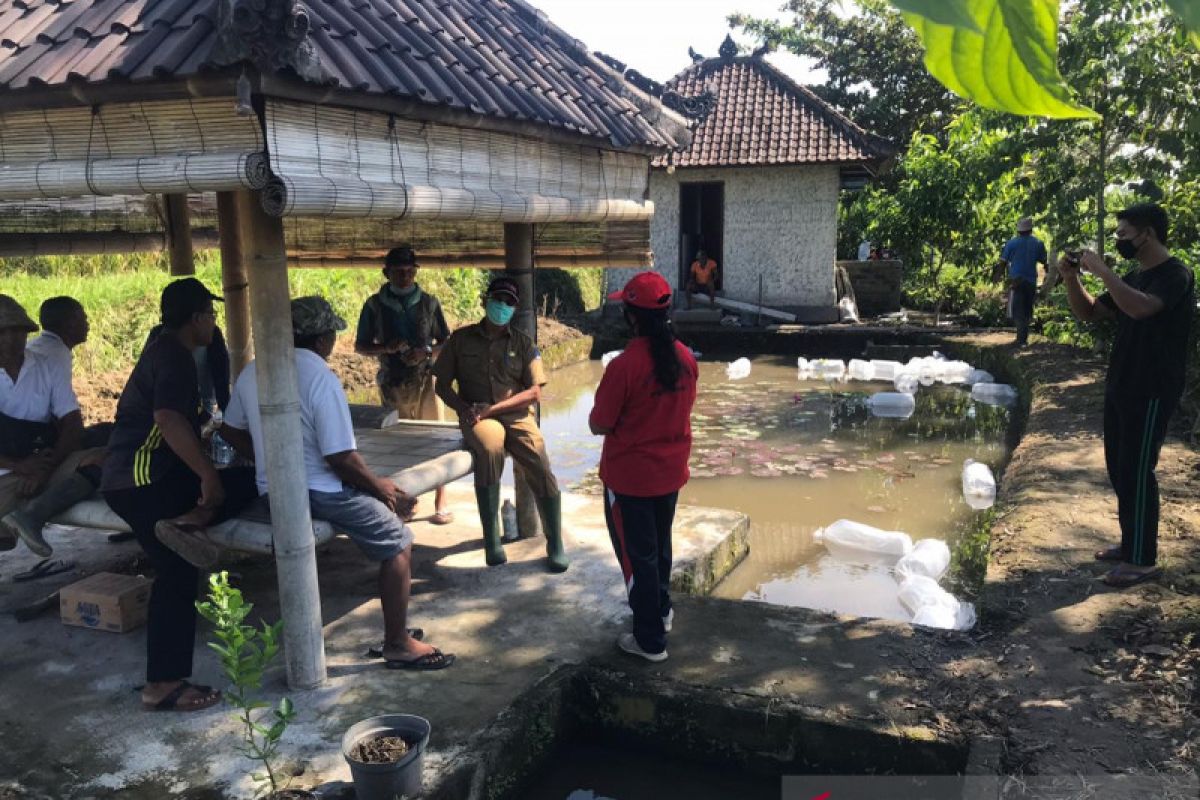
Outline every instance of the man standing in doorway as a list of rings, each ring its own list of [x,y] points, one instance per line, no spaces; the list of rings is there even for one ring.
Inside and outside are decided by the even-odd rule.
[[[499,516],[501,479],[506,451],[525,471],[530,487],[535,496],[547,542],[547,565],[551,572],[565,572],[570,565],[563,549],[561,529],[561,497],[533,410],[541,398],[541,388],[547,382],[539,351],[530,337],[510,325],[519,301],[518,284],[511,278],[503,276],[492,279],[482,301],[487,314],[481,322],[455,330],[434,367],[438,395],[458,416],[466,442],[474,457],[475,491],[479,509],[488,566],[502,565],[508,561],[501,544]]]
[[[1107,371],[1103,429],[1107,471],[1117,497],[1122,544],[1095,553],[1097,560],[1119,562],[1104,578],[1108,585],[1124,588],[1161,576],[1161,569],[1156,565],[1159,499],[1155,468],[1171,415],[1178,406],[1184,387],[1191,319],[1195,311],[1195,281],[1192,271],[1167,251],[1168,216],[1158,204],[1147,203],[1133,206],[1117,214],[1116,249],[1123,258],[1135,260],[1137,267],[1120,277],[1093,251],[1065,255],[1059,265],[1072,311],[1082,322],[1116,319],[1117,330]],[[1079,280],[1081,267],[1101,279],[1107,291],[1094,299]]]
[[[710,308],[715,308],[715,298],[716,284],[718,280],[718,264],[709,257],[705,251],[702,249],[697,252],[695,261],[691,264],[687,289],[687,309],[692,309],[692,298],[694,293],[703,292],[709,296]]]
[[[1007,270],[1007,284],[1010,295],[1010,314],[1016,326],[1015,346],[1026,347],[1037,291],[1038,278],[1037,263],[1048,264],[1048,257],[1044,243],[1032,234],[1033,224],[1031,218],[1023,217],[1016,224],[1017,236],[1009,240],[1003,248],[998,266]]]
[[[415,280],[419,265],[411,247],[402,246],[391,249],[385,258],[383,272],[388,282],[363,305],[357,328],[355,350],[358,354],[378,357],[380,366],[377,378],[383,406],[395,409],[400,419],[417,420],[435,420],[439,418],[431,366],[451,334],[438,299],[422,291]],[[435,512],[429,521],[439,525],[449,524],[453,519],[452,513],[445,508],[445,490],[439,486],[435,494]]]

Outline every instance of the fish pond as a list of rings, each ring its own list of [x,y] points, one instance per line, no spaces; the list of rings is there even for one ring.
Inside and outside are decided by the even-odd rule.
[[[851,615],[906,620],[912,618],[897,600],[896,581],[885,568],[846,564],[833,559],[813,537],[815,530],[843,518],[884,529],[904,531],[915,540],[934,538],[946,541],[954,555],[951,574],[944,584],[957,594],[971,595],[982,574],[982,536],[990,512],[971,510],[962,498],[961,473],[965,458],[996,466],[1004,460],[1010,411],[973,401],[967,388],[936,384],[917,391],[915,412],[905,420],[873,417],[867,399],[876,392],[893,390],[890,383],[798,381],[794,357],[762,356],[753,359],[749,377],[729,381],[724,362],[702,362],[700,386],[694,412],[691,480],[681,493],[680,503],[738,510],[750,517],[750,554],[713,592],[720,597],[818,609]],[[588,432],[587,418],[603,368],[597,360],[556,369],[544,395],[542,426],[559,484],[573,491],[599,492],[597,469],[602,441]]]

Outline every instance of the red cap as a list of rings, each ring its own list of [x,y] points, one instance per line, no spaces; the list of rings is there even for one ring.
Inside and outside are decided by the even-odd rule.
[[[647,271],[638,274],[628,281],[623,289],[608,295],[609,300],[620,300],[630,305],[645,309],[666,309],[670,307],[672,293],[669,285],[665,279],[658,273]]]

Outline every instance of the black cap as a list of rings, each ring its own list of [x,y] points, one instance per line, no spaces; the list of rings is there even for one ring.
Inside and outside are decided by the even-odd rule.
[[[173,281],[163,289],[161,297],[161,314],[163,323],[174,328],[185,323],[193,314],[205,311],[212,302],[223,302],[223,298],[214,294],[199,280],[193,277]]]
[[[385,268],[396,267],[418,266],[416,256],[414,250],[408,246],[399,246],[391,249],[387,254],[385,258]]]
[[[513,300],[514,304],[519,303],[519,290],[518,285],[514,279],[506,276],[500,276],[492,279],[488,285],[487,294],[489,296],[496,294],[508,295]]]

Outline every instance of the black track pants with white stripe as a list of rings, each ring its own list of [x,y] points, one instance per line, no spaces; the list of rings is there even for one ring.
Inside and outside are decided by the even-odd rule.
[[[1170,418],[1178,402],[1159,398],[1129,398],[1106,396],[1104,414],[1104,439],[1107,470],[1111,484],[1117,496],[1124,562],[1140,566],[1152,566],[1156,564],[1159,514],[1159,494],[1155,470]]]
[[[671,534],[678,492],[654,497],[640,497],[618,494],[605,487],[605,515],[610,535],[621,569],[634,619],[633,632],[640,647],[648,653],[660,653],[666,649],[666,635],[663,620],[671,609],[669,586],[672,561]]]

